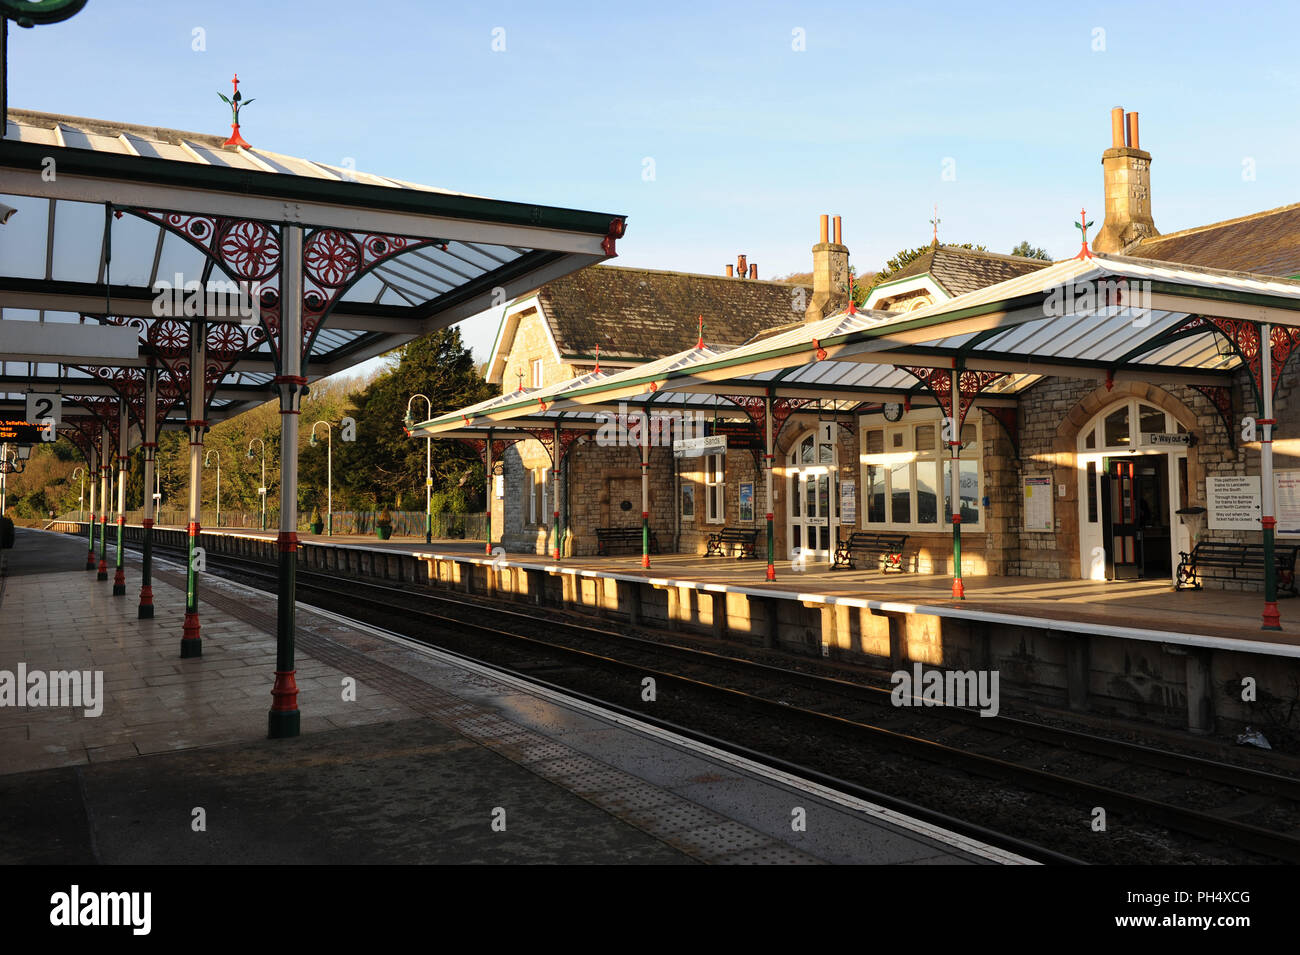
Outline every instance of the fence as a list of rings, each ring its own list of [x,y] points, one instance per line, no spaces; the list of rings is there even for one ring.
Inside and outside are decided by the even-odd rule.
[[[486,535],[486,513],[462,514],[443,512],[433,514],[432,536],[437,539],[460,539],[483,540]],[[333,533],[337,535],[367,535],[375,533],[375,524],[379,511],[334,511]],[[424,537],[426,528],[426,514],[422,511],[390,511],[393,536]],[[256,529],[260,527],[260,511],[229,511],[222,509],[220,527],[235,529]],[[188,525],[188,515],[183,511],[164,509],[156,513],[155,522],[161,526],[184,527]],[[216,511],[204,509],[200,516],[200,525],[206,529],[216,529]],[[278,530],[279,510],[268,509],[266,513],[266,528]],[[125,513],[126,524],[141,524],[144,514],[141,509]],[[310,512],[298,512],[297,531],[308,532]],[[59,521],[78,521],[83,519],[76,509],[59,516]],[[110,514],[110,521],[116,522],[116,514]]]

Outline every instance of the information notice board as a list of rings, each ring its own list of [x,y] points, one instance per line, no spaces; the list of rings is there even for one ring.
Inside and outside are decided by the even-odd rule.
[[[1023,499],[1024,531],[1054,531],[1052,487],[1052,476],[1032,476],[1023,478]]]
[[[1208,529],[1213,530],[1261,530],[1262,503],[1261,482],[1259,476],[1228,475],[1206,477],[1208,517]]]

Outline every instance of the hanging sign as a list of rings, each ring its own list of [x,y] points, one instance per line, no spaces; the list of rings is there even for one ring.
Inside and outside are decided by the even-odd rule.
[[[719,421],[711,423],[713,435],[726,437],[728,447],[740,450],[765,450],[765,444],[763,436],[752,422],[746,421]]]
[[[675,458],[690,458],[726,452],[728,441],[726,435],[715,435],[707,437],[683,439],[673,441],[673,454]]]
[[[62,425],[61,412],[61,396],[57,394],[29,393],[26,396],[26,421],[45,427],[49,427],[51,419],[55,430]]]
[[[1208,529],[1228,529],[1261,530],[1262,502],[1261,484],[1259,476],[1232,476],[1207,477]]]
[[[1052,476],[1031,476],[1023,478],[1023,499],[1024,531],[1054,531],[1052,483]]]
[[[42,439],[42,432],[46,430],[42,424],[29,422],[21,419],[0,419],[0,443],[12,443],[24,445],[38,444]]]

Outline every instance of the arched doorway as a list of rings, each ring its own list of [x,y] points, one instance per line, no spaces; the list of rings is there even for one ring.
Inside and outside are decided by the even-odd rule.
[[[835,422],[818,422],[818,427],[799,436],[788,453],[786,462],[787,498],[788,556],[792,559],[799,556],[815,561],[830,560],[838,532],[839,516],[838,454],[834,436]]]
[[[1080,576],[1091,580],[1172,579],[1180,550],[1190,550],[1188,531],[1175,512],[1188,505],[1188,452],[1193,436],[1174,414],[1139,397],[1129,397],[1105,407],[1078,433],[1076,459],[1079,480]]]

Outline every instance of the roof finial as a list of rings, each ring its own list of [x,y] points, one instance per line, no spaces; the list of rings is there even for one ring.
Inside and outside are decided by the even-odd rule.
[[[600,373],[599,359],[600,345],[597,341],[595,349],[595,366],[593,370],[594,375]]]
[[[220,98],[232,107],[232,134],[222,145],[227,146],[236,146],[246,148],[252,148],[242,137],[240,133],[239,114],[241,108],[251,104],[254,100],[243,101],[242,95],[239,91],[239,81],[236,73],[232,78],[233,92],[233,97],[228,97],[224,94],[219,92]]]
[[[1080,252],[1073,258],[1077,259],[1091,258],[1094,257],[1088,246],[1087,230],[1094,222],[1086,220],[1086,211],[1081,207],[1081,217],[1079,222],[1074,223],[1075,227],[1081,230],[1082,236],[1082,244]]]
[[[934,210],[934,216],[930,221],[933,228],[933,238],[932,245],[937,248],[939,244],[938,237],[938,226],[941,221],[938,215],[936,202],[933,208]]]
[[[705,343],[703,337],[703,318],[702,313],[698,316],[699,332],[699,336],[697,342],[696,349],[705,349]]]
[[[524,378],[524,373],[521,368],[517,370],[518,385],[517,392],[523,392],[523,387],[522,382]]]
[[[854,293],[854,275],[850,270],[848,280],[848,313],[852,315],[856,314],[856,307]]]

